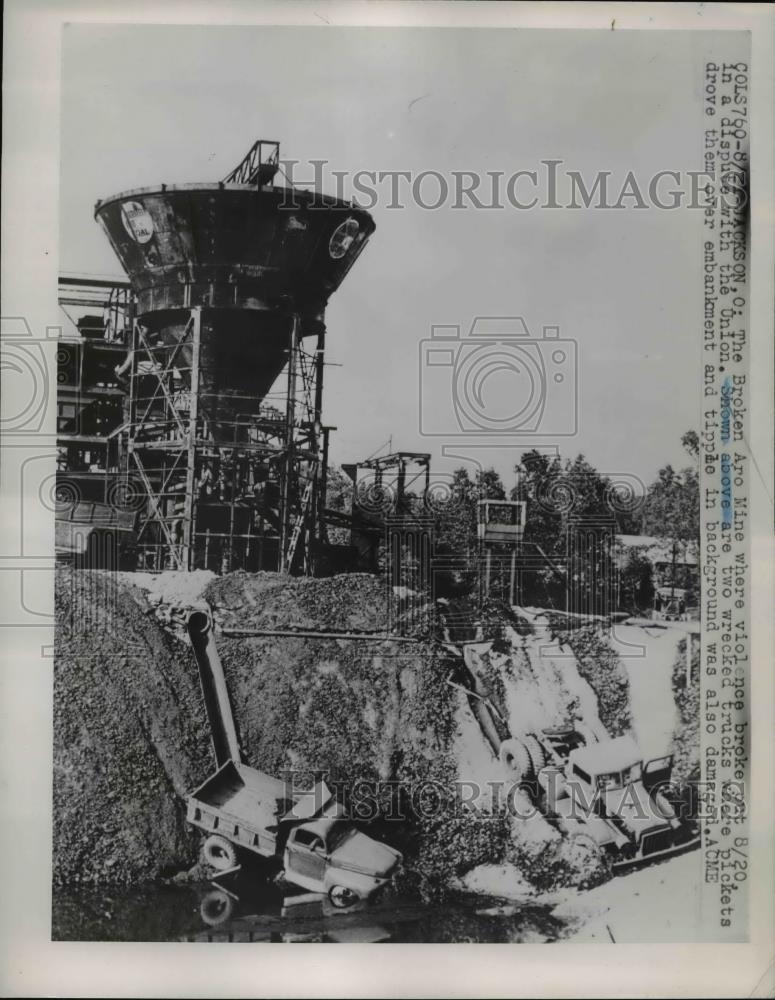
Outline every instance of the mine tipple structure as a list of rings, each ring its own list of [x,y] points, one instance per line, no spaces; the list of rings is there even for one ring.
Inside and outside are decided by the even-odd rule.
[[[77,328],[77,339],[62,340],[59,361],[59,507],[95,500],[135,513],[136,568],[149,570],[209,568],[222,573],[236,568],[312,572],[326,546],[324,510],[329,430],[322,422],[326,306],[376,228],[368,213],[346,202],[274,184],[279,161],[278,143],[259,140],[224,182],[131,190],[99,202],[94,211],[130,281],[63,278],[59,298]]]
[[[386,454],[371,457],[360,462],[342,464],[342,470],[353,483],[352,512],[342,523],[349,522],[354,553],[358,566],[370,572],[378,572],[380,547],[384,542],[386,559],[393,585],[399,585],[405,560],[414,561],[423,568],[422,579],[430,585],[430,562],[432,554],[433,512],[433,491],[430,478],[430,453],[391,450]],[[336,524],[336,512],[328,511],[327,516],[329,523]]]

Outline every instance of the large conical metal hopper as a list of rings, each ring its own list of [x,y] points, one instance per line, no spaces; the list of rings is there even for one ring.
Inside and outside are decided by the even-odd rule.
[[[95,213],[129,277],[138,300],[138,320],[150,337],[171,345],[185,338],[192,307],[202,307],[198,381],[204,409],[214,419],[230,419],[240,414],[255,413],[287,361],[290,326],[296,316],[301,338],[320,331],[328,298],[338,288],[376,226],[368,213],[344,202],[303,191],[234,183],[150,187],[128,191],[97,203]],[[187,352],[181,368],[192,366],[188,345],[180,353]]]

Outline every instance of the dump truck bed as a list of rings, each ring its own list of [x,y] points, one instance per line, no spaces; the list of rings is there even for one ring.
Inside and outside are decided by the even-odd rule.
[[[264,855],[275,854],[278,821],[286,812],[290,804],[287,787],[283,781],[273,778],[245,765],[230,760],[188,797],[187,820],[207,833],[218,833],[245,848]]]

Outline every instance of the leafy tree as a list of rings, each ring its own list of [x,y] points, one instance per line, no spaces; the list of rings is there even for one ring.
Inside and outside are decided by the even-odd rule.
[[[337,465],[329,464],[327,478],[325,504],[326,508],[349,515],[352,507],[354,488],[352,480]],[[350,544],[350,529],[336,526],[328,526],[328,536],[330,544]]]
[[[597,607],[601,611],[608,610],[601,600],[613,578],[609,538],[618,527],[619,512],[611,506],[612,485],[609,479],[598,472],[581,454],[563,463],[558,456],[548,456],[534,450],[524,454],[518,470],[518,485],[512,493],[513,498],[527,501],[525,552],[540,560],[541,552],[549,559],[523,576],[523,601],[543,606],[565,607],[569,580],[578,598],[584,597],[583,604]],[[586,525],[596,528],[594,535],[578,531]],[[573,553],[573,566],[566,565],[567,557]]]
[[[499,475],[494,469],[479,470],[473,480],[464,466],[453,472],[448,496],[445,502],[434,506],[434,519],[435,555],[449,558],[449,566],[445,571],[436,574],[436,596],[457,595],[475,590],[478,586],[479,574],[478,558],[479,554],[477,529],[478,519],[478,501],[485,499],[506,499],[506,492]]]
[[[688,563],[688,556],[699,557],[700,537],[699,448],[698,434],[691,430],[682,435],[681,442],[692,461],[690,465],[677,472],[670,464],[660,469],[657,477],[648,490],[644,511],[644,532],[668,542],[675,555],[675,563]],[[669,580],[662,579],[663,584],[672,583],[676,586],[687,589],[687,604],[692,605],[696,601],[695,591],[698,585],[698,579],[695,571],[688,567],[669,574]]]
[[[527,541],[539,543],[546,552],[556,553],[562,531],[562,517],[556,504],[551,501],[561,494],[562,467],[559,458],[546,456],[534,450],[523,455],[521,465],[517,466],[518,483],[511,493],[512,499],[525,501],[528,505],[525,535]]]
[[[433,505],[436,548],[439,553],[444,554],[458,553],[468,559],[469,551],[476,538],[476,485],[470,478],[468,471],[462,467],[455,470],[452,474],[448,493],[441,502]]]
[[[486,470],[481,470],[477,471],[475,483],[476,485],[476,500],[483,500],[487,499],[500,500],[506,499],[506,493],[503,484],[499,475],[493,468]]]
[[[682,443],[692,459],[692,464],[677,472],[670,464],[659,470],[657,478],[649,488],[644,507],[644,532],[656,537],[679,542],[684,549],[699,551],[700,526],[699,477],[699,441],[696,432],[688,431],[682,437]]]
[[[638,548],[634,548],[629,551],[626,563],[622,568],[619,581],[620,601],[622,607],[635,613],[642,613],[652,608],[654,596],[653,567],[651,561]]]
[[[697,464],[699,461],[699,437],[696,431],[690,430],[682,434],[681,443],[684,448]]]

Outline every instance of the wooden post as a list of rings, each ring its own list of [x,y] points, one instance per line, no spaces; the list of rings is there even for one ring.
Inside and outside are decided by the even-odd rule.
[[[291,487],[293,463],[293,450],[295,427],[297,355],[298,351],[298,314],[294,312],[291,318],[291,326],[289,340],[287,391],[284,473],[282,488],[282,501],[279,564],[279,572],[286,572],[291,568],[286,565],[286,551],[290,535],[291,501]]]
[[[198,424],[200,343],[201,339],[201,307],[197,307],[192,310],[192,364],[190,376],[189,411],[186,446],[187,452],[187,461],[184,504],[184,523],[182,565],[187,570],[193,569],[193,561],[195,538],[195,504],[194,500],[196,453],[196,445]]]
[[[322,540],[324,536],[324,511],[326,500],[328,451],[328,431],[322,427],[322,406],[325,357],[325,326],[318,334],[314,366],[314,413],[311,448],[316,458],[312,474],[314,478],[312,495],[308,516],[309,531],[305,532],[304,567],[305,573],[313,573],[315,556],[313,545],[315,539]]]

